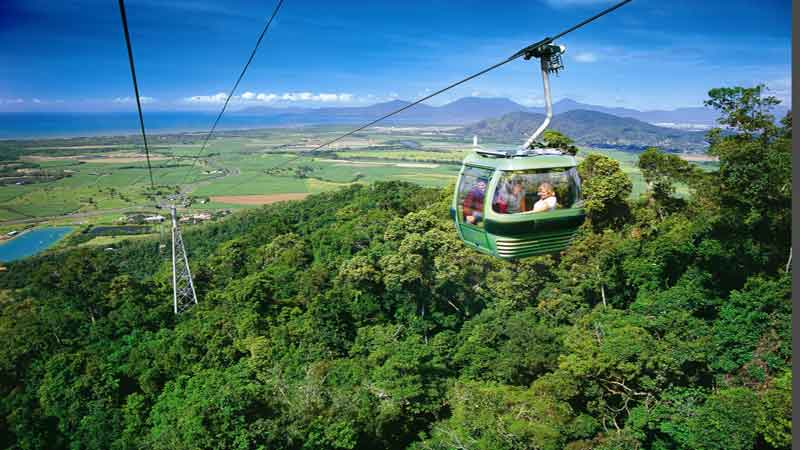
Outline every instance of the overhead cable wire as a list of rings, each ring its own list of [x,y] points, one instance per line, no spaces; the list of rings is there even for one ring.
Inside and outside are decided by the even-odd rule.
[[[148,144],[143,117],[137,79],[135,69],[134,59],[127,21],[126,12],[124,4],[124,0],[119,0],[119,5],[126,44],[129,62],[133,84],[140,125],[144,144],[147,166],[151,188],[154,188],[154,184]]]
[[[559,33],[552,37],[548,37],[540,41],[530,45],[520,50],[506,59],[484,69],[461,80],[453,83],[439,90],[382,116],[355,129],[313,148],[310,152],[313,152],[336,142],[408,109],[444,92],[449,90],[519,58],[524,56],[526,60],[531,58],[536,50],[551,43],[555,40],[615,10],[628,3],[633,0],[624,0],[571,27]]]
[[[276,5],[272,13],[259,36],[253,49],[238,78],[229,93],[219,113],[210,130],[206,136],[200,149],[193,159],[192,163],[184,176],[181,184],[183,184],[199,158],[203,153],[221,118],[226,110],[229,103],[245,74],[249,66],[253,60],[262,41],[269,29],[274,19],[277,15],[284,1],[285,0],[279,0]]]
[[[283,169],[301,158],[306,154],[314,155],[316,151],[321,149],[346,137],[354,134],[379,122],[408,109],[431,98],[457,86],[480,76],[505,64],[524,56],[527,59],[533,56],[534,52],[541,47],[550,44],[555,40],[611,12],[628,3],[633,0],[624,0],[612,6],[551,37],[546,38],[522,49],[505,60],[488,67],[478,72],[424,97],[404,106],[368,123],[315,147],[310,150],[300,150],[294,153],[293,157],[289,157],[287,160],[268,169],[273,171]],[[263,175],[260,171],[241,182],[244,183]]]

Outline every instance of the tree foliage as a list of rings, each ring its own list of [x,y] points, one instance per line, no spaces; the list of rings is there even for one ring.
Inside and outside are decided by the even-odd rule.
[[[574,145],[574,141],[563,133],[549,129],[544,131],[542,137],[546,147],[559,149],[571,155],[576,155],[579,149]]]
[[[91,249],[72,250],[14,263],[0,275],[0,446],[19,449],[260,448],[323,449],[788,449],[791,444],[791,285],[786,265],[790,242],[790,119],[776,124],[766,111],[775,101],[763,97],[758,87],[711,90],[709,104],[720,109],[726,130],[710,132],[710,152],[719,157],[719,171],[700,172],[674,155],[648,148],[638,162],[650,189],[644,197],[630,200],[631,182],[615,160],[591,153],[580,164],[588,220],[571,247],[561,254],[508,262],[478,254],[459,243],[446,212],[453,189],[435,190],[397,182],[353,186],[292,203],[266,206],[186,233],[201,303],[178,318],[171,313],[169,269],[151,242],[130,242],[114,255]],[[678,197],[676,186],[689,186],[689,196]]]
[[[612,159],[604,155],[593,153],[587,156],[577,167],[581,177],[584,181],[583,186],[587,216],[597,230],[609,227],[619,227],[628,219],[629,207],[627,199],[632,189],[632,182],[622,170],[618,161]]]

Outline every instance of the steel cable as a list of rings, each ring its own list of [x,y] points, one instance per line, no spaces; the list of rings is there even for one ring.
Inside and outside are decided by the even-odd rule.
[[[259,36],[253,49],[249,57],[225,101],[208,134],[206,135],[201,148],[195,156],[192,162],[182,180],[181,185],[185,183],[186,179],[199,158],[205,150],[209,140],[213,134],[230,101],[244,76],[249,66],[253,60],[260,45],[271,25],[274,19],[277,15],[284,1],[285,0],[279,0],[276,5],[270,17]]]

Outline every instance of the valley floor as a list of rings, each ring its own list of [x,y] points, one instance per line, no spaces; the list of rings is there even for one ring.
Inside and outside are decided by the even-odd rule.
[[[190,196],[192,203],[179,212],[185,216],[255,207],[279,201],[299,200],[310,194],[333,190],[351,184],[393,180],[413,182],[424,186],[442,187],[455,183],[464,153],[471,151],[471,144],[444,127],[382,127],[355,135],[315,154],[304,153],[342,131],[342,127],[307,127],[221,133],[210,142],[203,155],[193,162],[201,147],[201,136],[195,133],[154,136],[150,159],[157,192],[173,192],[179,184]],[[84,232],[86,227],[127,223],[161,212],[155,207],[161,196],[150,189],[146,163],[136,136],[16,141],[1,141],[0,168],[13,183],[0,184],[0,233],[4,234],[31,225],[77,225],[75,233]],[[592,152],[604,153],[620,161],[634,183],[633,196],[639,196],[645,186],[636,164],[637,153],[604,149],[582,149],[578,156]],[[715,164],[696,155],[686,157],[701,165]]]

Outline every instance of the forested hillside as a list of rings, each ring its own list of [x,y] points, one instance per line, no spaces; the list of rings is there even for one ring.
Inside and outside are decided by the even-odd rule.
[[[702,132],[692,132],[662,127],[643,122],[629,117],[620,117],[596,111],[578,110],[570,110],[553,116],[550,128],[570,136],[578,145],[599,147],[606,146],[627,146],[638,148],[649,146],[658,146],[668,150],[688,152],[701,152],[705,150],[704,136]],[[511,112],[500,117],[484,120],[464,128],[460,131],[466,138],[476,135],[487,141],[512,144],[523,140],[544,121],[545,115],[529,112]]]
[[[788,116],[779,127],[763,110],[771,101],[759,88],[711,90],[709,102],[736,133],[711,132],[710,153],[719,157],[719,172],[702,172],[675,156],[650,148],[638,161],[650,188],[639,200],[629,201],[630,181],[613,159],[587,154],[580,166],[589,219],[573,246],[563,254],[506,262],[471,251],[459,242],[447,213],[452,190],[427,189],[404,183],[380,183],[311,196],[306,201],[265,207],[186,234],[201,304],[177,318],[172,313],[169,265],[158,256],[157,244],[133,243],[114,253],[84,248],[12,264],[0,277],[0,447],[28,449],[382,449],[789,449],[791,442],[791,302],[790,298],[791,126]],[[689,200],[674,195],[677,183],[690,186]]]

